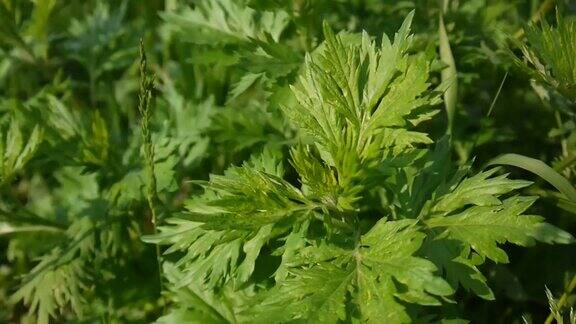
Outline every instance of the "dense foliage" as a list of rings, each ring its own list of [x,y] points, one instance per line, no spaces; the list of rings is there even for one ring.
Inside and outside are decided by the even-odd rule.
[[[570,1],[446,0],[442,1],[316,0],[182,0],[116,1],[0,0],[0,321],[11,323],[87,322],[230,323],[312,323],[503,322],[576,322],[576,266],[574,236],[576,221],[576,5]]]

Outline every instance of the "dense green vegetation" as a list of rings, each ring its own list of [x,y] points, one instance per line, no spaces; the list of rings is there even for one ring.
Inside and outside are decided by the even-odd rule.
[[[576,188],[576,5],[573,1],[503,0],[384,1],[378,0],[124,0],[0,0],[0,323],[89,322],[116,323],[146,322],[173,323],[400,323],[413,322],[576,323],[576,315],[570,311],[576,300]]]

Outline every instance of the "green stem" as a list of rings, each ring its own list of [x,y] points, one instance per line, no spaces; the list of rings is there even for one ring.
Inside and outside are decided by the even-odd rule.
[[[0,208],[0,219],[5,219],[11,222],[22,224],[29,224],[45,226],[51,227],[58,230],[66,230],[66,225],[53,221],[49,219],[43,218],[23,208],[19,208],[18,212],[23,214],[17,215],[16,216],[16,212],[10,212]]]
[[[556,0],[545,0],[540,6],[536,12],[531,17],[529,22],[532,23],[536,23],[540,21],[553,7],[554,9],[555,1]],[[519,39],[520,39],[524,36],[525,32],[524,28],[520,28],[514,35],[514,38]]]
[[[155,157],[154,146],[152,142],[150,127],[151,115],[151,102],[154,78],[149,75],[143,41],[141,38],[140,45],[140,55],[141,59],[140,66],[140,89],[138,110],[139,110],[141,117],[140,121],[142,134],[147,175],[146,188],[146,196],[151,215],[150,221],[153,233],[157,234],[157,202],[159,201],[157,189],[157,183],[155,173]],[[160,294],[163,290],[161,258],[160,247],[156,244],[156,255],[160,288]]]
[[[565,171],[566,169],[570,167],[576,163],[576,154],[570,154],[572,155],[568,155],[563,159],[561,161],[555,168],[556,171],[561,172]]]
[[[104,229],[113,224],[122,221],[122,218],[116,218],[95,226],[94,226],[87,230],[79,236],[76,237],[76,239],[66,246],[62,251],[59,257],[39,268],[28,274],[22,281],[19,286],[19,288],[23,287],[30,282],[36,277],[43,272],[49,269],[54,269],[58,267],[66,264],[75,259],[68,256],[74,253],[79,250],[80,243],[93,234],[97,231]]]

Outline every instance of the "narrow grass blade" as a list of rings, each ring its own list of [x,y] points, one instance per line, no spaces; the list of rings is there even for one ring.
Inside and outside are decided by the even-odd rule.
[[[488,111],[487,116],[490,116],[491,113],[499,96],[505,82],[507,78],[508,74],[508,72],[506,72],[503,78],[495,95],[492,101]]]
[[[510,154],[504,154],[493,159],[487,164],[488,166],[493,165],[508,165],[518,167],[524,169],[537,175],[552,185],[570,200],[576,203],[576,190],[566,178],[565,178],[543,162],[539,160],[522,155],[509,153]]]
[[[30,232],[63,232],[63,229],[55,227],[39,225],[35,225],[15,226],[8,223],[4,223],[0,222],[0,236],[19,233]]]
[[[456,63],[453,56],[442,14],[439,15],[439,51],[441,60],[448,66],[442,70],[441,75],[442,82],[449,83],[449,85],[443,96],[448,119],[447,134],[452,134],[454,117],[456,108],[458,87]]]

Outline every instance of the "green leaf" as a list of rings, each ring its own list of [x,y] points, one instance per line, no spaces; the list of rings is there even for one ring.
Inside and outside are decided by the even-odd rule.
[[[49,21],[50,16],[52,12],[56,6],[57,2],[56,0],[38,0],[33,4],[35,4],[33,9],[31,23],[29,28],[32,35],[39,39],[44,39],[48,33]]]
[[[74,257],[74,253],[62,253],[56,248],[53,252],[43,257],[40,263],[28,274],[26,282],[11,296],[12,302],[22,301],[29,306],[29,313],[36,314],[38,323],[43,324],[49,324],[49,317],[56,317],[58,312],[69,306],[77,314],[82,314],[82,308],[84,301],[84,296],[83,292],[85,288],[83,283],[87,278],[87,272],[84,261],[82,259]]]
[[[500,205],[501,201],[496,197],[533,184],[528,181],[508,179],[506,174],[495,177],[491,177],[498,171],[498,167],[490,170],[479,173],[463,180],[454,188],[450,188],[450,192],[437,200],[431,210],[432,213],[442,213],[445,215],[468,205],[485,206]]]
[[[236,286],[240,286],[249,281],[254,269],[256,260],[265,244],[277,234],[272,232],[272,224],[263,227],[255,234],[238,231],[215,231],[202,229],[202,223],[194,222],[179,218],[172,218],[167,220],[167,225],[159,227],[159,234],[143,236],[145,242],[172,246],[164,252],[168,254],[184,251],[184,255],[175,265],[183,274],[178,283],[178,287],[183,287],[194,282],[199,282],[211,289],[223,284],[232,278]]]
[[[549,183],[561,192],[571,201],[576,202],[576,190],[569,181],[555,171],[550,167],[540,160],[517,154],[510,153],[508,154],[504,154],[489,161],[487,165],[508,165],[518,167],[524,169],[537,175]]]
[[[14,234],[18,233],[37,232],[60,232],[63,230],[57,227],[40,225],[13,225],[9,223],[4,222],[0,222],[0,236]]]
[[[183,270],[184,275],[180,284],[185,285],[196,279],[204,280],[210,288],[226,282],[232,278],[236,286],[249,282],[262,248],[270,241],[289,231],[291,227],[309,217],[315,205],[309,202],[300,191],[280,178],[284,172],[279,156],[270,149],[266,149],[262,154],[253,158],[242,167],[234,167],[228,170],[224,176],[212,176],[210,181],[202,184],[206,187],[206,195],[188,201],[186,205],[189,212],[185,219],[179,218],[168,219],[168,225],[159,227],[160,232],[155,235],[146,236],[144,240],[151,243],[172,245],[165,253],[184,251],[186,255],[175,265]]]
[[[334,34],[328,25],[324,24],[325,43],[322,48],[306,58],[306,64],[297,84],[291,87],[298,104],[284,105],[283,110],[295,125],[314,139],[319,147],[323,163],[335,167],[340,186],[345,187],[372,165],[391,157],[410,151],[415,145],[432,143],[426,134],[406,129],[411,120],[418,120],[424,115],[430,116],[429,106],[439,101],[438,94],[429,90],[428,75],[430,61],[423,55],[409,55],[408,50],[413,39],[409,33],[413,12],[407,16],[393,43],[384,35],[380,47],[364,33],[359,43],[349,37]]]
[[[568,233],[542,222],[543,218],[539,216],[522,215],[523,212],[531,206],[535,199],[531,197],[514,197],[504,200],[501,204],[494,206],[474,206],[452,216],[432,218],[424,222],[429,229],[438,229],[444,232],[447,237],[463,242],[482,257],[487,257],[497,262],[508,263],[508,256],[497,244],[508,242],[522,246],[532,245],[536,240],[548,243],[560,243],[565,244],[574,242],[574,238]]]
[[[233,228],[243,230],[256,230],[267,224],[280,222],[287,219],[303,217],[317,207],[305,197],[302,192],[278,176],[258,170],[252,167],[248,163],[242,167],[232,167],[222,176],[213,175],[209,182],[203,184],[207,191],[217,194],[216,196],[208,196],[205,202],[200,199],[192,200],[187,206],[190,212],[189,218],[205,223],[204,228],[223,230]],[[259,166],[265,166],[258,161]]]
[[[204,323],[224,324],[225,323],[235,323],[234,315],[229,309],[231,302],[224,294],[216,294],[202,285],[201,282],[194,281],[184,286],[180,285],[184,275],[174,264],[168,262],[163,265],[164,273],[169,282],[172,283],[172,298],[179,306],[172,308],[168,313],[157,320],[158,323],[178,323],[182,322],[203,324]]]
[[[228,100],[230,101],[235,99],[241,95],[256,83],[259,79],[263,78],[264,74],[262,73],[247,73],[236,83],[234,85],[230,92],[230,96]]]
[[[457,71],[448,36],[444,22],[444,18],[442,13],[439,14],[439,41],[440,59],[448,66],[442,70],[441,74],[442,82],[449,84],[443,96],[448,119],[447,134],[452,134],[458,96],[458,86]]]
[[[4,145],[4,136],[0,135],[0,141],[2,141],[0,152],[0,162],[1,166],[0,181],[8,181],[19,172],[23,170],[25,166],[37,151],[43,139],[43,129],[39,126],[37,124],[29,135],[25,145],[20,123],[13,119],[5,136],[6,142]]]
[[[238,266],[237,273],[237,277],[240,282],[247,282],[254,271],[256,260],[260,253],[262,248],[270,239],[272,235],[273,224],[262,226],[255,236],[246,242],[243,247],[243,251],[245,255],[245,257],[241,264]]]
[[[326,262],[309,269],[299,271],[293,269],[291,278],[279,284],[270,293],[264,301],[250,310],[257,312],[254,321],[274,323],[281,322],[287,322],[295,320],[302,320],[319,323],[332,323],[346,319],[345,300],[355,276],[354,268],[344,269]]]
[[[193,42],[201,44],[226,43],[243,43],[255,39],[266,41],[268,37],[277,42],[289,21],[289,15],[283,11],[270,12],[264,11],[259,13],[241,3],[229,0],[204,1],[197,4],[195,8],[187,8],[178,13],[166,12],[161,15],[168,24],[186,31],[192,30],[193,32],[184,34],[185,38]]]
[[[346,308],[348,303],[359,311],[358,319],[369,322],[409,322],[410,318],[399,300],[426,305],[439,305],[438,296],[449,296],[453,289],[442,279],[434,275],[436,268],[431,262],[412,255],[420,248],[424,235],[420,233],[412,220],[394,221],[381,220],[362,238],[358,246],[351,250],[341,250],[326,246],[333,251],[325,255],[321,253],[317,254],[322,259],[313,259],[308,263],[290,269],[288,278],[277,283],[276,287],[264,294],[264,298],[249,311],[255,314],[254,321],[279,322],[299,320],[321,323],[333,323],[347,318]],[[398,290],[395,281],[408,288],[404,291]],[[308,247],[313,256],[317,247]],[[351,300],[346,302],[347,294],[351,294]]]
[[[455,290],[461,285],[465,289],[487,300],[494,300],[494,294],[487,284],[487,280],[477,267],[485,261],[476,254],[470,252],[469,248],[465,248],[459,241],[455,240],[443,239],[438,238],[436,239],[431,239],[425,243],[423,254],[427,256],[431,261],[435,263],[440,270],[442,274]]]
[[[47,214],[25,218],[20,221],[36,226],[51,223],[59,228],[57,235],[50,235],[51,240],[44,240],[45,235],[35,234],[34,239],[43,245],[39,260],[21,280],[17,290],[11,297],[11,303],[22,302],[39,323],[48,323],[51,317],[55,319],[74,314],[77,318],[82,318],[90,295],[96,277],[105,276],[109,268],[100,266],[100,260],[120,257],[118,242],[113,234],[118,228],[111,229],[112,225],[120,220],[119,218],[103,220],[107,208],[106,203],[98,199],[99,192],[95,174],[82,174],[80,167],[65,167],[52,175],[61,184],[52,190],[52,202],[60,216],[69,224],[64,232],[60,223],[49,220],[56,217],[50,209]],[[39,221],[41,217],[47,217],[44,222]],[[94,270],[95,266],[99,267],[96,275]],[[19,211],[26,216],[24,209]]]
[[[525,60],[520,60],[509,50],[509,55],[513,60],[517,67],[526,72],[535,79],[543,83],[556,90],[565,97],[573,102],[576,98],[576,60],[573,58],[576,57],[576,34],[576,20],[563,18],[561,14],[557,12],[556,19],[557,23],[555,27],[551,26],[544,20],[542,20],[541,26],[531,25],[526,28],[526,33],[527,43],[525,44],[512,40],[522,51]]]
[[[33,51],[25,40],[21,34],[21,31],[15,18],[16,14],[13,10],[10,5],[6,4],[0,4],[0,18],[3,22],[0,27],[0,42],[8,45],[12,47],[20,49],[29,56],[25,58],[28,61],[34,61],[35,57]]]
[[[443,279],[434,275],[436,268],[433,263],[422,258],[413,256],[421,247],[424,234],[419,231],[412,220],[392,221],[380,220],[361,240],[362,248],[360,249],[361,261],[371,271],[378,276],[380,283],[387,276],[409,287],[407,292],[395,292],[394,296],[409,302],[427,305],[437,305],[441,304],[432,296],[447,296],[452,294],[452,289]]]

